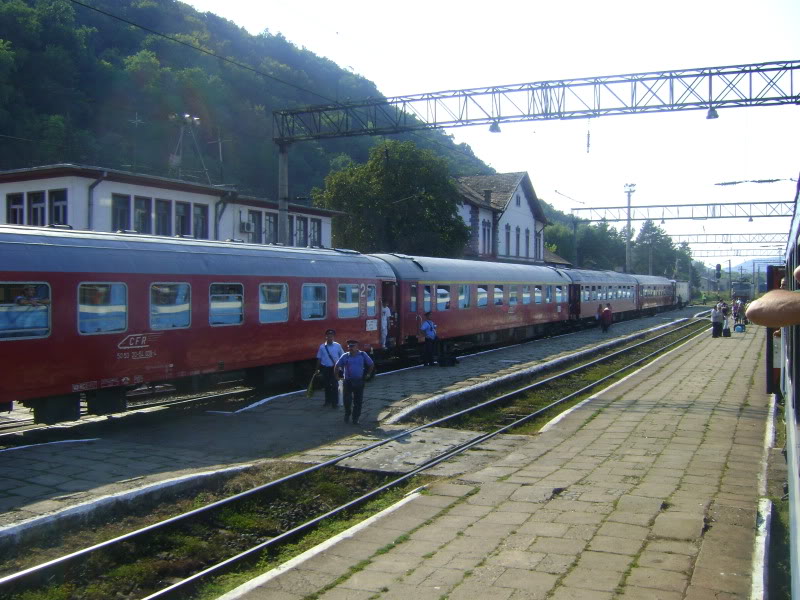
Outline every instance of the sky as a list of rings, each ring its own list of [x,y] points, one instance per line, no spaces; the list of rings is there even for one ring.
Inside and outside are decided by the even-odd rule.
[[[282,33],[288,40],[371,80],[387,96],[550,80],[800,59],[800,3],[796,0],[727,1],[685,0],[657,3],[652,0],[573,1],[569,2],[500,0],[490,3],[467,0],[406,0],[401,3],[356,0],[291,2],[284,0],[189,0],[188,4],[231,20],[252,33]],[[625,184],[636,183],[633,206],[722,202],[793,201],[799,170],[800,105],[720,109],[718,119],[707,121],[705,111],[605,117],[588,120],[503,123],[499,135],[482,126],[449,129],[456,142],[469,143],[476,155],[499,172],[528,171],[538,196],[567,214],[574,208],[621,206],[626,203]],[[661,227],[669,234],[789,232],[790,218],[666,221]],[[715,183],[757,179],[786,179],[779,183],[719,186]],[[726,256],[698,259],[710,265],[731,261],[734,266],[748,259]],[[693,246],[694,251],[721,247],[706,244]]]

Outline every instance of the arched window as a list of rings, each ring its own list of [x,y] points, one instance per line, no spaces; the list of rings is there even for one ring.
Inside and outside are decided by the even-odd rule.
[[[505,239],[506,255],[511,257],[511,228],[510,224],[506,224],[505,229]]]
[[[515,232],[515,247],[516,251],[515,253],[518,258],[520,255],[520,227],[517,226]]]
[[[526,258],[530,258],[530,230],[526,228],[525,233],[525,256]]]

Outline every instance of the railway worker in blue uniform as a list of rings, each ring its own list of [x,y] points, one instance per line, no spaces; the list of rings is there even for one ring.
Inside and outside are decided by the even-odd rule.
[[[434,352],[434,348],[437,338],[437,326],[431,318],[431,312],[425,312],[425,319],[421,325],[420,330],[424,335],[423,364],[426,366],[434,366],[434,360],[433,356]]]
[[[348,351],[337,362],[335,369],[336,381],[344,379],[344,422],[349,422],[352,408],[352,424],[358,424],[362,406],[365,381],[371,378],[374,368],[374,363],[367,353],[359,350],[359,342],[355,340],[347,340]]]
[[[325,400],[323,406],[328,406],[335,409],[338,403],[338,387],[337,380],[334,373],[334,368],[338,360],[344,353],[344,351],[339,343],[334,341],[335,330],[329,328],[325,333],[325,342],[320,345],[316,356],[317,360],[316,368],[317,372],[321,374],[325,393]]]

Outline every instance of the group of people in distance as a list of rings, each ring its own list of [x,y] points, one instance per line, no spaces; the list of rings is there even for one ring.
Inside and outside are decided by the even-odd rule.
[[[744,324],[746,320],[745,314],[746,310],[745,304],[741,298],[736,298],[730,306],[725,302],[721,300],[711,309],[712,337],[730,337],[731,333],[731,320],[734,325]]]

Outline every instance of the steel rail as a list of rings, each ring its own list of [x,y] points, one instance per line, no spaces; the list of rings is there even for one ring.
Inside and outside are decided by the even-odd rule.
[[[46,562],[0,578],[0,589],[6,586],[24,585],[37,578],[45,577],[48,572],[55,569],[62,569],[77,561],[84,559],[95,553],[138,538],[153,532],[199,516],[203,514],[263,492],[269,489],[307,475],[326,467],[334,465],[346,459],[408,436],[418,431],[437,426],[450,420],[508,399],[535,388],[581,371],[650,343],[692,325],[695,321],[686,324],[654,337],[542,380],[427,423],[404,430],[394,435],[342,454],[297,472],[182,514],[167,519]],[[296,530],[295,529],[270,539],[277,540],[284,539],[287,534]],[[322,517],[339,513],[341,509],[335,509]],[[242,555],[238,555],[218,564],[223,565]],[[308,522],[316,524],[320,517]],[[389,489],[384,486],[378,490]]]
[[[290,539],[312,528],[324,520],[361,504],[427,470],[530,420],[534,419],[547,411],[580,395],[648,360],[675,345],[702,334],[704,330],[699,330],[680,338],[592,383],[526,416],[489,433],[480,435],[449,450],[441,456],[433,458],[407,473],[345,504],[306,522],[280,535],[265,541],[239,554],[146,597],[141,600],[169,600],[180,597],[200,584],[211,576],[218,576],[276,544]],[[613,354],[619,354],[674,332],[674,330]],[[429,424],[445,420],[481,407],[484,403]],[[694,322],[683,326],[677,330],[691,326]],[[559,375],[564,377],[575,370]],[[500,397],[507,399],[508,393]]]

